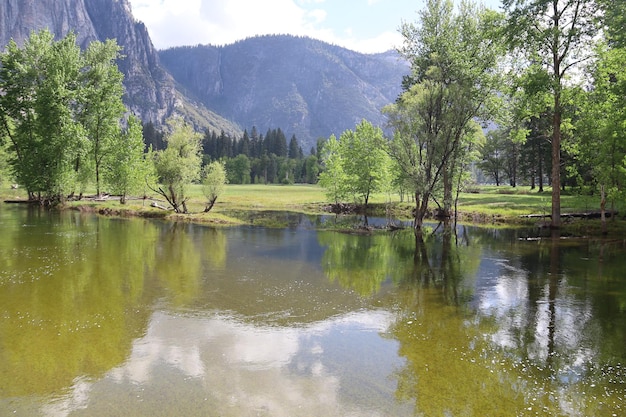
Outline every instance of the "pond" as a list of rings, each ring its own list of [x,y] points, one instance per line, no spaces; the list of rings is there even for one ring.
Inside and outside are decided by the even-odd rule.
[[[285,228],[241,227],[218,229],[200,225],[102,217],[74,212],[51,212],[0,205],[0,415],[33,416],[325,416],[626,416],[626,241],[536,238],[531,231],[459,226],[454,230],[433,227],[421,243],[408,231],[367,235],[314,230],[321,218],[299,216]]]

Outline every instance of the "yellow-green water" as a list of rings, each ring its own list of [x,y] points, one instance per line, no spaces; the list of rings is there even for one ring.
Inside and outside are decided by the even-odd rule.
[[[283,229],[250,228],[214,229],[199,225],[166,223],[137,219],[113,219],[71,212],[58,213],[0,205],[0,416],[512,416],[517,415],[606,416],[626,414],[626,248],[623,243],[580,240],[530,240],[521,232],[459,227],[457,235],[437,232],[418,246],[411,232],[365,236],[312,230],[304,224]]]

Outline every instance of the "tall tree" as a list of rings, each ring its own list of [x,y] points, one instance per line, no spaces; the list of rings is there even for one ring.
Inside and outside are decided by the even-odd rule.
[[[84,80],[82,90],[83,105],[79,115],[80,120],[86,131],[90,143],[89,158],[95,174],[96,191],[99,196],[101,192],[101,176],[102,166],[108,155],[116,151],[119,146],[120,130],[120,121],[126,110],[122,100],[123,92],[123,75],[119,70],[115,61],[120,58],[120,48],[114,40],[109,40],[103,43],[95,41],[90,44],[84,53],[85,59],[85,67],[82,75]]]
[[[309,184],[313,184],[317,183],[320,170],[320,168],[317,157],[313,153],[305,159],[304,164],[304,181]]]
[[[319,177],[319,184],[325,191],[327,198],[337,204],[348,196],[348,192],[346,188],[346,175],[343,170],[342,155],[339,148],[339,142],[333,134],[329,139],[325,141],[321,150],[323,165],[324,168]]]
[[[390,160],[384,149],[385,145],[384,137],[381,129],[373,126],[370,122],[364,120],[356,127],[355,131],[347,130],[342,133],[338,142],[333,135],[325,144],[324,158],[325,170],[320,177],[320,185],[327,190],[327,196],[336,202],[347,197],[352,197],[354,201],[363,204],[367,207],[371,194],[376,192],[385,191],[390,187]]]
[[[76,106],[81,102],[79,81],[82,65],[81,49],[76,45],[76,36],[71,33],[57,42],[48,30],[37,32],[33,32],[20,49],[14,41],[9,42],[5,52],[0,55],[0,104],[3,127],[11,142],[15,157],[11,162],[17,181],[26,188],[31,198],[37,198],[46,203],[62,200],[67,192],[72,189],[78,168],[77,164],[84,155],[87,148],[83,127],[76,121]]]
[[[428,0],[425,10],[420,13],[419,24],[404,23],[401,28],[405,44],[398,50],[411,64],[412,72],[404,81],[405,91],[394,105],[385,108],[395,132],[390,148],[391,154],[403,172],[403,177],[411,181],[415,196],[416,207],[414,225],[416,233],[420,235],[423,220],[427,213],[429,202],[438,186],[444,190],[444,211],[449,212],[452,199],[453,176],[460,172],[459,165],[463,159],[464,138],[472,137],[470,123],[475,117],[487,117],[490,101],[495,95],[498,85],[495,69],[501,50],[501,42],[492,34],[499,23],[500,15],[492,11],[479,8],[463,1],[456,14],[451,0]]]
[[[297,159],[301,157],[302,152],[297,140],[297,139],[294,133],[291,138],[289,143],[289,147],[288,156],[291,159]]]
[[[597,3],[592,0],[503,0],[503,6],[507,15],[507,30],[509,43],[513,49],[522,52],[530,65],[543,69],[548,76],[548,87],[552,97],[552,196],[551,225],[554,229],[560,227],[561,145],[562,118],[563,114],[562,93],[567,76],[592,55],[594,38],[597,34]]]
[[[339,140],[344,172],[347,176],[347,188],[352,195],[367,207],[372,193],[386,191],[390,184],[390,161],[388,155],[385,151],[385,141],[382,129],[373,126],[368,120],[363,120],[356,127],[354,131],[348,130],[342,133]]]
[[[154,166],[150,159],[150,153],[144,153],[144,146],[141,121],[134,116],[130,116],[127,122],[127,126],[123,131],[119,132],[117,138],[110,138],[112,146],[106,153],[106,162],[104,166],[103,176],[107,185],[112,193],[120,196],[120,203],[125,205],[128,194],[135,193],[141,191],[146,183],[154,182]]]
[[[503,130],[491,130],[486,136],[486,141],[480,148],[481,161],[477,164],[479,168],[492,178],[498,187],[502,182],[506,167],[506,144],[507,138]]]
[[[623,129],[626,124],[626,78],[623,69],[626,65],[626,48],[609,48],[605,46],[600,49],[599,57],[590,68],[590,74],[593,81],[593,88],[588,91],[581,91],[579,101],[580,112],[577,122],[577,130],[581,140],[580,146],[582,159],[592,174],[592,186],[599,188],[600,194],[600,205],[603,229],[606,233],[606,221],[605,214],[607,200],[615,202],[618,197],[623,197],[626,185],[626,134]]]
[[[225,163],[225,170],[229,183],[234,184],[249,184],[251,175],[250,174],[251,170],[251,166],[249,158],[245,154],[241,154],[234,158],[227,159]]]

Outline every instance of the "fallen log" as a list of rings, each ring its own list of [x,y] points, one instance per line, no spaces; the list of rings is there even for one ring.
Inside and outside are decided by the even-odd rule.
[[[571,218],[596,219],[601,218],[601,211],[589,211],[591,212],[567,213],[562,213],[560,217],[564,219]],[[551,218],[551,214],[530,214],[526,215],[521,215],[520,218],[530,218],[528,219],[537,218]],[[618,215],[618,211],[606,211],[604,215],[608,218]]]
[[[4,200],[4,203],[11,204],[41,204],[41,201],[39,200],[34,200],[14,199],[6,199],[8,200]]]
[[[168,210],[170,209],[164,206],[163,206],[156,202],[152,202],[151,205],[151,207],[157,208],[163,210]]]

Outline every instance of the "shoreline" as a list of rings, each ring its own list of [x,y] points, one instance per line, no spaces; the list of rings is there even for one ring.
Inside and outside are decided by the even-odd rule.
[[[112,217],[133,217],[180,222],[189,222],[218,227],[223,227],[247,225],[270,227],[289,227],[288,223],[279,219],[277,213],[295,213],[312,216],[329,215],[345,216],[364,215],[362,208],[353,204],[345,204],[335,205],[322,200],[318,194],[313,197],[301,198],[291,195],[295,190],[281,186],[273,187],[274,193],[267,193],[267,185],[261,188],[243,191],[236,189],[219,200],[210,212],[205,213],[201,199],[191,197],[188,202],[189,214],[176,213],[166,207],[166,202],[156,198],[128,198],[126,204],[122,205],[117,196],[85,196],[81,200],[67,201],[54,210],[70,210]],[[535,214],[530,210],[519,212],[524,208],[517,208],[517,211],[492,209],[488,211],[473,210],[470,205],[460,200],[456,222],[480,227],[549,229],[550,216],[546,214]],[[599,217],[598,211],[581,212],[580,210],[575,213],[564,212],[562,218],[561,235],[566,237],[597,238],[624,238],[626,234],[626,221],[616,216],[607,218],[607,233],[603,233],[600,220],[592,217]],[[412,220],[412,204],[400,202],[382,203],[376,202],[368,205],[368,216],[408,222]],[[341,231],[363,233],[396,228],[346,227],[344,225],[336,229]],[[14,195],[3,195],[3,204],[39,204]],[[428,221],[437,221],[432,209]],[[485,198],[491,194],[484,193]],[[232,215],[239,212],[239,216]],[[464,210],[464,206],[470,210]]]

